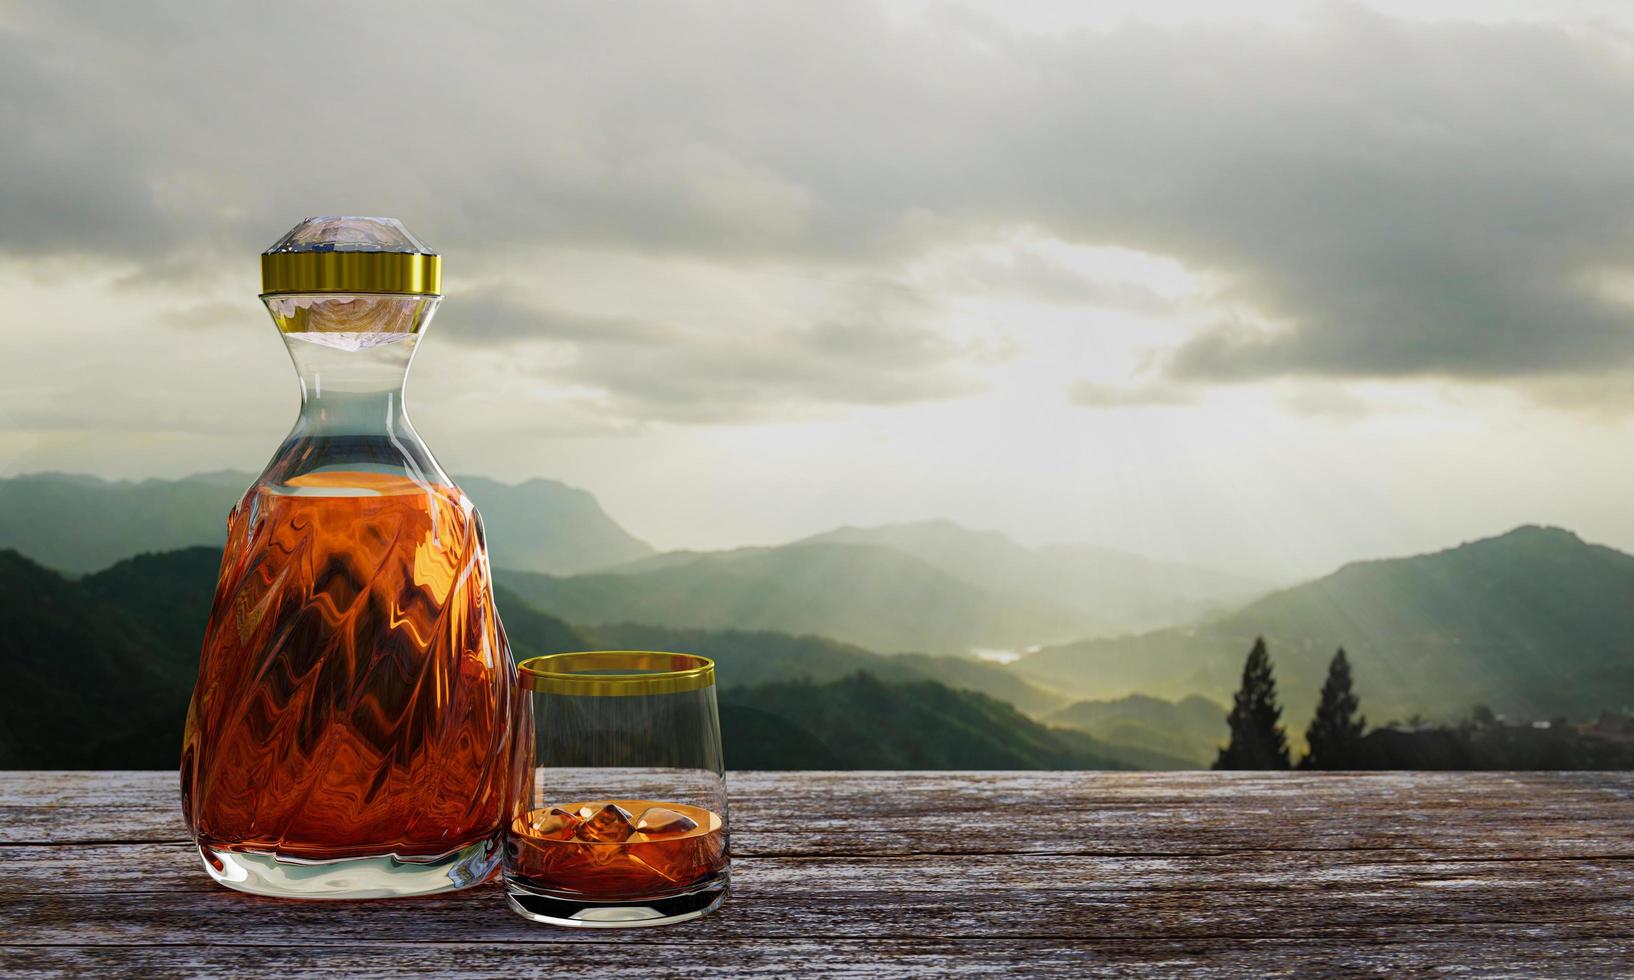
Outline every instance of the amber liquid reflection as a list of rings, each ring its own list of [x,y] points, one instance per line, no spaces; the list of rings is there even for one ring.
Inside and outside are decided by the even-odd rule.
[[[425,487],[399,476],[351,472],[302,476],[290,484],[313,494],[364,492],[368,495],[292,495],[253,488],[235,509],[184,737],[182,773],[184,811],[201,844],[209,848],[263,850],[310,861],[392,854],[408,857],[439,856],[495,835],[503,821],[512,667],[505,638],[490,600],[488,564],[479,524],[470,502],[455,487]]]
[[[709,880],[725,869],[727,862],[723,821],[709,809],[684,804],[643,800],[614,799],[535,809],[515,819],[506,842],[506,873],[511,880],[539,890],[597,899],[646,898],[679,891]]]

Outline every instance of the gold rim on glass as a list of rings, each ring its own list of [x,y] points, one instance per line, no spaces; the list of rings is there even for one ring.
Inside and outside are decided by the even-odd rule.
[[[629,696],[674,693],[699,690],[713,685],[715,664],[711,659],[690,654],[650,651],[587,651],[553,654],[531,658],[520,663],[518,667],[522,687],[536,692],[584,696]],[[622,673],[589,673],[593,671],[616,671]]]

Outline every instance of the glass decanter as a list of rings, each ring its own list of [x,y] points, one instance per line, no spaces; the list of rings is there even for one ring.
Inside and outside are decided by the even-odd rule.
[[[181,768],[183,812],[207,870],[221,884],[253,893],[304,898],[368,898],[430,893],[480,884],[495,870],[507,807],[507,760],[515,715],[516,673],[494,603],[482,524],[470,501],[443,471],[409,422],[403,403],[404,382],[416,347],[440,300],[440,260],[393,218],[323,217],[303,221],[262,257],[264,298],[301,378],[300,418],[270,463],[229,514],[229,533],[185,731]]]

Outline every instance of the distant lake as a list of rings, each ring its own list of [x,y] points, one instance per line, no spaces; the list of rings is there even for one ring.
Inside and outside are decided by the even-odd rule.
[[[998,663],[1010,663],[1019,659],[1030,650],[1023,651],[996,649],[973,648],[969,650],[969,654],[979,660]]]

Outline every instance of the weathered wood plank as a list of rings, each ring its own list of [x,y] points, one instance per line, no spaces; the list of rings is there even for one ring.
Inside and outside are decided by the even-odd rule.
[[[1353,849],[1448,842],[1488,851],[1543,848],[1564,852],[1574,841],[1593,840],[1598,853],[1634,853],[1634,774],[1603,774],[1599,782],[1577,774],[1381,774],[1332,776],[1186,773],[1174,774],[1068,773],[971,774],[968,782],[943,774],[792,774],[744,773],[731,782],[735,840],[742,853],[1022,853],[1218,853],[1283,847]],[[25,774],[9,774],[0,785],[0,843],[182,841],[185,834],[170,774],[109,774],[104,792],[101,774]],[[1003,814],[1002,833],[993,824]]]
[[[877,880],[866,887],[817,888],[807,876],[805,895],[776,889],[750,878],[719,913],[684,930],[686,942],[752,938],[773,942],[818,936],[884,940],[927,935],[979,939],[1211,939],[1252,936],[1375,942],[1437,927],[1502,926],[1511,933],[1555,940],[1626,940],[1634,913],[1634,895],[1600,897],[1588,880],[1556,882],[1550,887],[1487,887],[1465,878],[1450,888],[1395,885],[1228,890],[1134,889],[1049,889],[1032,886],[966,891],[905,890]],[[506,912],[496,886],[470,893],[389,907],[281,902],[229,895],[142,893],[130,896],[7,896],[0,945],[64,945],[84,942],[88,931],[108,943],[156,945],[186,937],[230,935],[250,943],[299,946],[313,942],[533,942],[542,930]],[[656,930],[618,937],[625,944],[674,943],[682,939]],[[587,933],[584,941],[605,941],[606,937]]]
[[[951,861],[944,855],[850,855],[792,857],[736,855],[737,894],[752,886],[800,890],[814,876],[828,889],[891,886],[902,890],[983,892],[1027,888],[1050,890],[1071,888],[1113,892],[1155,889],[1222,892],[1352,888],[1391,885],[1456,888],[1484,880],[1514,888],[1540,888],[1557,881],[1572,887],[1593,885],[1601,898],[1634,897],[1634,858],[1536,855],[1497,858],[1449,856],[1432,850],[1391,849],[1382,851],[1265,851],[1250,855],[1174,855],[964,854]],[[220,894],[222,890],[203,874],[189,844],[140,844],[98,845],[66,859],[60,847],[20,845],[4,851],[6,875],[0,882],[0,900],[7,896],[61,895]]]
[[[733,776],[734,896],[718,914],[685,926],[615,934],[566,932],[531,925],[505,912],[497,886],[403,903],[282,903],[228,892],[208,882],[184,837],[171,773],[12,774],[0,775],[0,973],[50,976],[106,968],[169,974],[329,972],[535,974],[594,969],[597,975],[953,975],[1025,970],[1034,975],[1322,973],[1397,975],[1452,967],[1493,975],[1634,973],[1634,774],[1426,774],[746,773]]]
[[[243,944],[118,948],[87,946],[10,949],[3,964],[12,977],[80,976],[89,973],[139,972],[151,977],[341,975],[390,979],[407,976],[652,978],[659,977],[985,977],[1002,976],[1125,977],[1364,976],[1395,977],[1463,972],[1493,978],[1626,975],[1634,966],[1626,949],[1606,944],[1532,941],[1497,932],[1457,931],[1403,941],[1345,946],[1272,938],[1234,937],[1211,942],[1130,940],[1064,942],[1029,940],[958,941],[908,937],[885,943],[808,939],[775,944],[729,939],[689,945],[651,945],[638,951],[607,937],[596,943],[395,945],[387,943],[294,949]],[[1478,945],[1486,949],[1470,970],[1445,969],[1450,964],[1472,964],[1471,948]]]

